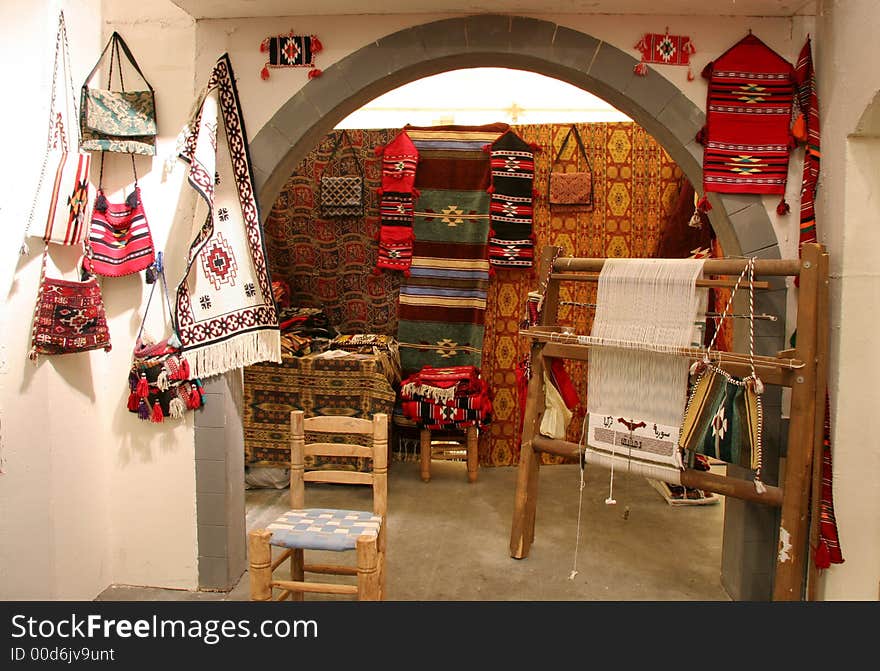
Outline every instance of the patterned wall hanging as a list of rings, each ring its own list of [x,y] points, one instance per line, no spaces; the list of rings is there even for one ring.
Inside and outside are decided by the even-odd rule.
[[[687,80],[691,82],[694,78],[690,65],[690,56],[696,51],[692,42],[688,36],[670,35],[667,28],[665,34],[653,33],[646,33],[634,47],[641,52],[642,56],[640,63],[635,66],[634,73],[644,77],[647,73],[647,63],[658,64],[688,66]]]
[[[789,154],[795,143],[790,128],[794,89],[794,67],[751,33],[703,68],[702,76],[709,80],[706,124],[696,137],[704,147],[704,195],[699,205],[704,210],[708,208],[705,192],[762,194],[779,194],[783,197],[776,209],[780,215],[790,210],[784,198],[788,169]]]
[[[322,71],[314,66],[314,56],[323,49],[323,45],[315,35],[297,35],[291,30],[289,34],[268,37],[263,40],[260,46],[260,51],[268,54],[268,60],[261,71],[262,80],[268,80],[270,75],[268,68],[311,67],[307,77],[312,78],[321,75]]]
[[[251,166],[247,152],[248,142],[229,55],[225,54],[218,59],[194,116],[186,126],[191,129],[180,156],[188,165],[188,182],[198,196],[192,215],[191,243],[187,255],[185,273],[176,293],[176,321],[183,352],[189,361],[194,377],[207,377],[263,361],[281,362],[280,332],[264,247],[263,235]]]
[[[508,131],[488,147],[491,165],[489,255],[489,261],[492,266],[507,267],[532,267],[534,255],[533,214],[534,180],[534,147],[526,143],[514,131]]]
[[[419,154],[414,144],[405,131],[401,131],[389,144],[376,146],[376,155],[382,158],[381,186],[378,190],[381,223],[379,235],[379,246],[376,273],[380,269],[401,270],[408,275],[412,259],[414,204],[414,200],[418,193],[414,187],[415,177]]]

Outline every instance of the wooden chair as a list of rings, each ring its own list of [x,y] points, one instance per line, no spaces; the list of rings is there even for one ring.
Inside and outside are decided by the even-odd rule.
[[[273,590],[280,589],[277,600],[302,600],[305,592],[356,596],[359,601],[384,599],[387,491],[388,415],[378,413],[371,420],[337,416],[304,417],[303,411],[291,411],[291,452],[290,487],[291,509],[267,527],[249,532],[249,562],[251,601],[269,601],[274,599]],[[373,491],[373,511],[305,508],[305,486],[307,482],[372,485]],[[372,459],[371,473],[323,469],[306,472],[304,466],[305,455],[336,457],[364,457]],[[304,550],[356,551],[356,565],[305,564]],[[371,446],[332,442],[306,442],[306,432],[313,434],[358,434],[371,436]],[[319,574],[357,576],[356,584],[305,581],[306,572]],[[274,569],[290,558],[291,580],[273,579]],[[272,557],[272,546],[285,548],[276,558]]]

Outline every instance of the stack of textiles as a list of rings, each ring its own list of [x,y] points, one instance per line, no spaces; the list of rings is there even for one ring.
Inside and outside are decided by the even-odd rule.
[[[402,409],[404,416],[423,428],[434,430],[462,429],[472,426],[483,427],[491,421],[492,406],[486,382],[480,378],[480,369],[473,366],[459,366],[443,368],[424,366],[421,370],[405,379],[401,384]]]
[[[286,307],[279,309],[279,326],[281,333],[282,356],[304,356],[311,353],[326,351],[330,342],[338,333],[330,323],[323,310],[319,308]]]
[[[392,336],[384,334],[359,333],[338,335],[329,342],[329,350],[341,350],[355,354],[370,355],[376,358],[378,368],[396,385],[401,381],[402,374],[400,364],[400,358],[398,341]]]

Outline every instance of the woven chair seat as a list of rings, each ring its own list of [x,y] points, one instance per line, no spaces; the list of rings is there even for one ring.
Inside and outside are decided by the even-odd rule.
[[[293,549],[305,549],[342,551],[355,549],[357,538],[362,535],[378,536],[382,518],[370,512],[332,509],[304,509],[287,511],[265,528],[272,532],[271,545]]]

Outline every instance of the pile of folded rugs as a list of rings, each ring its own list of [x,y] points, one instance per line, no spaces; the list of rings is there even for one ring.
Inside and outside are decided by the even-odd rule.
[[[464,429],[471,426],[482,427],[491,421],[492,406],[487,383],[480,378],[480,369],[473,366],[461,366],[441,368],[426,366],[402,381],[400,391],[403,415],[422,428],[438,430]]]

